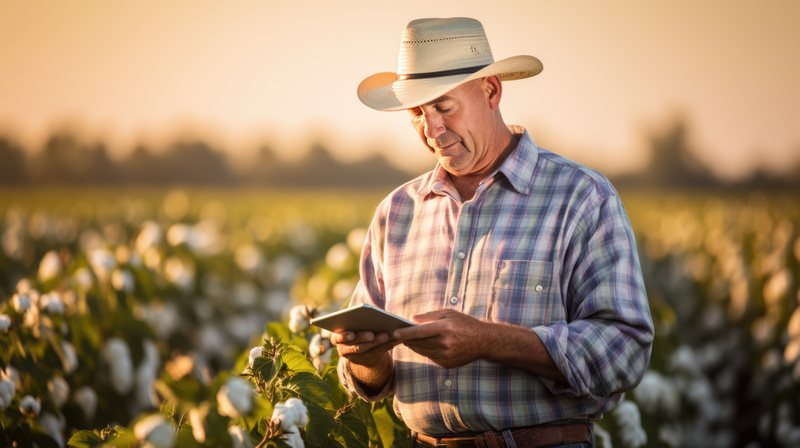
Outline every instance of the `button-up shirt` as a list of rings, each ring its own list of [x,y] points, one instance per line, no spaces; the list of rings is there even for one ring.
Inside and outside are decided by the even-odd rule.
[[[623,392],[637,385],[648,365],[653,337],[653,327],[631,225],[617,192],[601,174],[536,146],[524,128],[511,126],[520,143],[499,168],[481,183],[472,199],[463,203],[442,166],[396,189],[378,206],[362,251],[361,278],[350,304],[369,303],[408,319],[412,315],[440,309],[453,309],[478,319],[524,327],[536,333],[568,383],[563,383],[523,370],[480,359],[458,368],[446,369],[402,345],[392,348],[393,376],[378,395],[368,396],[351,375],[347,359],[341,358],[338,372],[345,388],[367,400],[378,400],[393,392],[395,410],[411,430],[431,435],[445,435],[520,427],[573,418],[596,418],[616,405]]]

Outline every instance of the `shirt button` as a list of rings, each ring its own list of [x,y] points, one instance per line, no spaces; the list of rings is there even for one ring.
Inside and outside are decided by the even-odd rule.
[[[537,292],[541,292],[543,289],[542,285],[536,285],[535,289]]]
[[[454,305],[458,303],[458,298],[455,296],[451,297],[450,300],[451,304],[455,304]]]
[[[452,381],[449,379],[447,380],[446,380],[444,384],[446,385],[444,386],[450,387],[452,385]]]
[[[466,256],[467,255],[463,252],[458,252],[457,256],[458,256],[459,259],[464,259]]]

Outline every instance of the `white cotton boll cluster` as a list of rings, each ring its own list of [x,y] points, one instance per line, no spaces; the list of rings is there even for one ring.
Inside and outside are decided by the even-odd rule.
[[[65,340],[61,342],[61,347],[64,357],[62,360],[62,365],[64,373],[68,375],[76,371],[79,363],[77,353],[75,348],[73,344]]]
[[[239,377],[230,377],[220,389],[217,394],[218,411],[221,415],[230,417],[234,419],[249,414],[253,407],[253,403],[254,393],[247,381]]]
[[[12,298],[12,305],[15,310],[19,313],[23,314],[33,307],[33,299],[29,294],[25,293],[15,293]]]
[[[52,438],[60,448],[65,448],[65,442],[63,432],[66,426],[66,422],[63,414],[59,417],[49,412],[44,412],[38,419],[39,423],[44,430],[46,434]]]
[[[63,270],[63,263],[57,251],[51,250],[45,254],[40,262],[38,272],[39,281],[46,282],[60,275]]]
[[[0,375],[0,411],[5,411],[10,405],[14,397],[16,392],[16,388],[14,382],[9,379],[4,379]]]
[[[134,291],[135,287],[135,280],[133,275],[130,270],[124,269],[114,269],[111,276],[111,283],[113,288],[118,291],[130,294]]]
[[[42,295],[39,300],[39,305],[40,309],[46,312],[51,315],[63,315],[65,307],[64,303],[59,293],[55,291],[51,291]]]
[[[156,344],[150,340],[143,341],[144,357],[140,365],[136,368],[135,377],[135,404],[139,411],[157,407],[159,404],[154,385],[158,374],[161,361]]]
[[[10,328],[11,324],[11,319],[8,315],[4,314],[0,314],[0,332],[5,332]]]
[[[142,448],[172,448],[175,446],[177,435],[171,424],[165,418],[158,414],[154,414],[144,418],[134,425],[134,435],[142,444]]]
[[[232,448],[253,448],[253,445],[248,434],[241,426],[237,425],[233,425],[228,428],[228,432],[231,438],[232,442]]]
[[[98,248],[89,253],[88,261],[92,269],[99,281],[106,282],[110,277],[112,272],[116,266],[116,260],[113,254],[105,248]]]
[[[74,392],[73,397],[74,400],[84,413],[88,421],[93,420],[97,409],[98,399],[96,392],[90,386],[83,386]]]
[[[32,417],[38,416],[41,411],[41,402],[37,399],[30,395],[25,395],[20,402],[19,409],[22,414]]]
[[[624,447],[627,448],[637,448],[647,444],[647,435],[641,425],[641,418],[639,410],[634,402],[626,400],[624,400],[617,405],[613,412],[616,418],[619,428],[619,436]]]
[[[133,364],[129,348],[126,342],[117,338],[112,338],[107,341],[103,351],[104,358],[109,366],[112,386],[120,395],[125,395],[131,390],[134,380],[134,371]]]
[[[296,398],[290,398],[284,403],[280,403],[276,404],[273,412],[272,419],[280,421],[281,428],[287,435],[286,444],[294,448],[304,448],[304,443],[300,435],[299,428],[306,426],[309,421],[307,408],[301,400]]]
[[[290,316],[289,329],[294,333],[298,333],[308,328],[310,324],[309,321],[311,317],[313,309],[306,305],[295,305],[290,311]]]
[[[680,394],[678,388],[672,380],[662,375],[656,371],[648,370],[645,374],[640,384],[633,392],[637,402],[647,413],[657,413],[660,409],[672,416],[677,415],[680,405]]]
[[[54,377],[46,383],[51,398],[56,407],[60,409],[65,405],[69,398],[70,391],[70,387],[66,380],[62,377]]]

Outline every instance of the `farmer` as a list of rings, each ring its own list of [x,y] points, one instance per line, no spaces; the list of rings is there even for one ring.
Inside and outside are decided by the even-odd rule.
[[[481,23],[469,18],[412,20],[403,32],[397,73],[381,73],[368,77],[358,87],[358,97],[370,108],[388,111],[406,110],[423,144],[439,160],[435,169],[399,187],[378,206],[361,254],[361,278],[350,304],[369,303],[420,324],[389,333],[339,332],[330,337],[340,353],[339,376],[344,388],[370,402],[394,393],[394,409],[412,431],[414,446],[567,446],[593,446],[593,420],[619,403],[622,393],[635,387],[647,368],[653,339],[653,328],[633,235],[627,215],[614,188],[601,174],[537,146],[523,127],[506,125],[499,111],[504,81],[533,77],[542,71],[540,60],[531,56],[515,56],[495,62]]]

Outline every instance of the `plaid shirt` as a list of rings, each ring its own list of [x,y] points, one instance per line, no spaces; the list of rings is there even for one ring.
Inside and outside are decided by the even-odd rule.
[[[393,349],[394,376],[377,396],[367,396],[349,373],[348,362],[342,358],[338,370],[343,387],[367,400],[378,400],[393,392],[395,409],[411,430],[433,436],[521,427],[572,418],[596,418],[616,405],[624,391],[635,388],[648,366],[653,337],[653,327],[633,234],[619,196],[603,175],[536,146],[523,127],[510,127],[520,140],[518,146],[499,169],[483,181],[472,200],[462,203],[442,166],[396,189],[378,207],[361,255],[361,278],[350,304],[369,303],[404,317],[439,309],[453,309],[483,320],[531,328],[539,337],[569,384],[481,359],[456,369],[445,369],[401,345]]]

